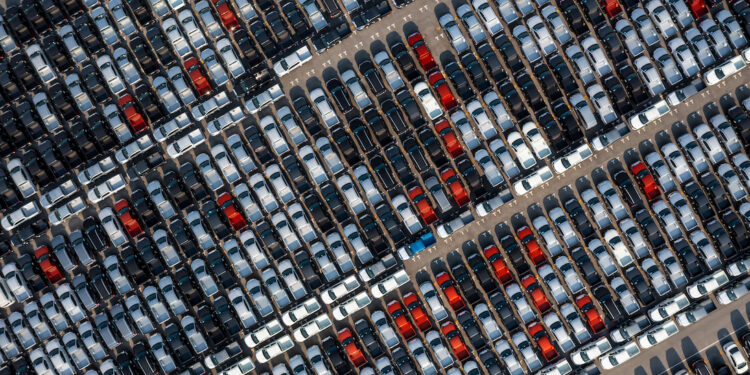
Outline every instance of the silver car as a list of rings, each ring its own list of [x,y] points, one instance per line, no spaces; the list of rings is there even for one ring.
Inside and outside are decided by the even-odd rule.
[[[596,40],[590,36],[581,41],[581,47],[585,53],[596,73],[600,77],[604,76],[612,72],[612,68],[603,50]]]
[[[383,73],[391,89],[395,91],[404,86],[404,83],[399,72],[396,69],[386,51],[380,51],[373,56],[375,63],[379,66]]]
[[[649,47],[659,42],[659,38],[657,33],[653,24],[642,8],[638,7],[631,12],[631,18],[638,26],[637,28],[642,38]]]
[[[581,94],[577,92],[571,96],[569,100],[575,111],[578,114],[579,118],[583,123],[586,129],[590,129],[597,125],[597,121],[591,108],[584,98]]]
[[[547,286],[555,302],[559,304],[569,300],[569,296],[559,279],[557,277],[550,265],[545,264],[538,269],[539,276],[544,282]]]
[[[301,247],[301,242],[291,226],[284,212],[278,212],[273,215],[271,219],[273,226],[287,249],[290,253],[293,252]]]
[[[622,38],[625,45],[628,50],[633,57],[637,57],[641,55],[645,50],[645,49],[639,37],[636,32],[631,25],[626,19],[622,18],[615,23],[615,28]]]
[[[119,95],[125,88],[125,86],[122,79],[115,69],[111,59],[108,55],[104,54],[104,55],[97,57],[97,64],[103,77],[111,91],[116,95]]]
[[[666,41],[677,33],[677,28],[665,6],[664,6],[660,0],[651,0],[646,5],[646,9],[648,10],[649,14]]]
[[[216,53],[210,48],[206,48],[201,52],[200,57],[202,61],[205,65],[206,69],[210,76],[212,78],[216,85],[220,86],[227,82],[229,78],[226,71],[220,62],[218,61]]]
[[[439,22],[441,26],[446,33],[453,47],[457,53],[461,54],[469,48],[468,44],[459,27],[453,16],[450,12],[448,12],[439,17]]]
[[[727,9],[721,9],[715,16],[720,25],[733,47],[737,49],[743,49],[747,44],[747,39],[740,25],[732,14]]]
[[[160,369],[165,373],[169,373],[175,371],[177,367],[172,357],[167,350],[161,335],[158,333],[154,333],[148,337],[148,343],[152,354],[159,364]]]
[[[449,352],[439,334],[434,330],[430,330],[425,333],[425,338],[426,342],[431,349],[435,357],[442,368],[445,369],[453,364],[454,360],[450,352]],[[494,323],[494,318],[489,317],[493,320]],[[496,321],[494,325],[497,325]]]
[[[594,80],[594,73],[592,68],[580,48],[575,44],[573,44],[566,48],[565,52],[568,57],[573,63],[575,69],[580,79],[583,81],[584,85],[588,84]]]
[[[640,309],[640,305],[622,278],[618,276],[614,278],[610,281],[610,285],[617,295],[620,303],[624,309],[627,315],[633,315]]]
[[[475,160],[478,162],[489,182],[491,186],[495,187],[501,184],[504,180],[504,179],[499,169],[495,163],[491,158],[486,150],[482,148],[477,151],[474,155]]]
[[[468,31],[471,37],[475,44],[479,43],[487,39],[487,36],[481,24],[476,17],[468,4],[461,4],[456,10],[457,15],[462,19],[464,25]]]
[[[232,265],[235,270],[241,277],[246,278],[251,275],[253,271],[249,263],[243,254],[240,250],[237,241],[234,239],[232,239],[225,241],[225,242],[223,247]]]
[[[693,27],[685,31],[684,35],[688,45],[691,46],[699,64],[704,68],[711,66],[715,63],[716,59],[705,37],[697,28]]]
[[[700,23],[700,27],[710,42],[715,53],[720,59],[726,56],[732,51],[726,37],[718,25],[710,18],[705,18]]]
[[[666,0],[666,4],[670,11],[672,15],[679,25],[683,29],[692,24],[693,18],[687,6],[683,0]]]
[[[524,25],[518,25],[513,28],[512,33],[520,45],[523,53],[526,57],[528,61],[532,64],[541,59],[541,55],[535,43],[532,39]]]
[[[188,84],[184,75],[181,68],[177,66],[173,66],[169,68],[167,73],[169,80],[176,90],[181,102],[186,106],[191,104],[196,101],[196,98],[194,92]]]
[[[330,258],[327,250],[323,244],[319,242],[314,242],[310,247],[310,252],[317,265],[327,282],[331,282],[337,279],[340,275],[338,270],[333,262]]]
[[[184,317],[180,320],[180,324],[182,328],[184,333],[187,337],[194,351],[198,354],[202,353],[208,349],[208,345],[203,336],[197,329],[195,319],[190,315]]]
[[[381,310],[376,310],[371,313],[371,320],[374,324],[381,338],[385,344],[388,348],[392,348],[399,344],[400,340],[391,326],[386,319],[385,315]]]
[[[76,39],[73,27],[69,24],[63,24],[58,31],[58,32],[70,56],[75,63],[79,63],[86,59],[87,54]]]
[[[295,273],[294,267],[289,259],[286,259],[278,263],[278,268],[282,279],[287,288],[291,293],[293,298],[296,300],[302,299],[307,293],[306,289],[300,280],[299,276]]]
[[[662,81],[657,70],[646,56],[641,56],[634,61],[637,70],[641,78],[647,86],[651,95],[658,95],[665,91],[665,86]]]
[[[683,74],[688,78],[696,75],[700,70],[693,54],[685,43],[683,39],[679,37],[676,37],[668,42],[668,46],[672,55],[676,60]]]
[[[503,30],[503,27],[494,11],[486,0],[473,0],[472,5],[478,15],[481,19],[485,27],[489,32],[492,37],[496,35]]]
[[[598,83],[592,85],[587,88],[587,92],[597,111],[599,117],[603,123],[608,124],[616,120],[618,116],[614,109],[608,96],[604,92],[603,88]]]
[[[213,15],[212,8],[207,1],[203,0],[195,3],[195,10],[203,23],[209,36],[212,38],[217,38],[224,35],[224,31]]]
[[[340,121],[337,116],[329,100],[326,96],[321,88],[316,88],[310,91],[310,97],[316,109],[323,120],[325,124],[328,128],[340,123]]]
[[[677,179],[681,184],[685,183],[692,178],[692,173],[689,168],[685,158],[674,143],[669,142],[663,145],[661,149],[662,153],[667,161]],[[668,191],[666,187],[664,191]]]
[[[669,277],[672,282],[677,288],[681,288],[687,284],[687,279],[679,263],[670,250],[665,248],[661,250],[657,253],[657,257],[668,274]]]
[[[174,18],[170,17],[162,21],[162,28],[164,32],[167,36],[178,55],[183,56],[190,52],[190,47],[184,37],[183,34]]]
[[[705,172],[708,168],[708,164],[705,155],[695,139],[691,134],[687,133],[678,138],[678,142],[684,151],[687,158],[698,174]]]
[[[290,304],[291,302],[290,298],[288,294],[281,285],[279,281],[277,273],[273,269],[269,267],[263,271],[261,276],[264,284],[270,292],[273,299],[276,303],[281,309]]]
[[[197,280],[200,287],[206,296],[210,297],[217,293],[219,289],[214,279],[206,268],[205,262],[201,259],[195,259],[190,263],[190,267],[194,276]]]
[[[34,332],[37,338],[42,341],[49,339],[53,335],[50,327],[47,323],[45,318],[41,314],[41,310],[36,302],[30,302],[24,306],[23,311],[25,317],[28,324]]]
[[[531,31],[534,38],[540,47],[545,56],[557,50],[556,46],[549,30],[545,24],[539,16],[535,15],[527,19],[526,23]]]
[[[141,305],[139,298],[135,295],[132,295],[125,300],[125,305],[127,309],[129,315],[131,319],[135,322],[138,329],[141,334],[146,335],[154,330],[154,326],[149,316],[145,311]]]
[[[668,196],[668,200],[679,217],[681,223],[682,223],[686,230],[690,231],[697,226],[697,222],[695,216],[692,211],[690,207],[681,193],[677,192],[673,192]]]
[[[558,42],[563,46],[572,40],[572,35],[566,24],[555,7],[551,5],[546,5],[541,9],[541,13]]]
[[[665,49],[660,47],[656,49],[653,53],[653,57],[659,66],[663,76],[665,77],[668,84],[671,85],[675,85],[682,80],[682,76],[676,65],[674,60],[671,56]]]
[[[8,320],[11,328],[18,342],[23,350],[28,350],[35,345],[36,345],[37,341],[34,335],[20,312],[16,311],[8,315]]]
[[[187,213],[186,218],[190,227],[191,231],[197,240],[202,250],[207,250],[214,246],[214,242],[211,236],[205,227],[202,221],[201,215],[196,211],[191,211]]]
[[[69,284],[65,283],[58,286],[55,291],[58,300],[71,322],[77,323],[84,319],[85,315],[77,298]]]
[[[102,7],[98,6],[91,10],[91,16],[94,20],[95,25],[99,31],[102,38],[106,45],[111,45],[118,41],[119,39],[106,14],[106,11]]]
[[[231,44],[226,38],[222,38],[216,43],[216,47],[218,50],[229,72],[233,78],[237,78],[244,74],[246,70],[242,62],[239,58],[234,48]]]
[[[281,170],[278,164],[272,164],[266,168],[266,177],[271,183],[277,195],[281,200],[285,204],[289,203],[293,198],[294,194],[285,178],[281,173]]]
[[[249,328],[257,323],[257,319],[245,295],[239,287],[236,287],[228,291],[228,298],[230,301],[235,312],[245,328]]]
[[[496,139],[491,141],[489,145],[490,149],[500,161],[502,165],[503,169],[508,177],[512,178],[520,174],[520,170],[516,162],[510,154],[506,145],[501,139]]]
[[[202,153],[196,156],[196,161],[200,171],[206,183],[211,190],[216,191],[225,185],[224,184],[220,176],[213,165],[210,158],[208,154]]]
[[[720,114],[718,114],[710,118],[710,123],[727,150],[729,155],[735,154],[741,150],[740,142],[737,134],[728,121],[727,118]]]
[[[366,206],[364,202],[357,191],[351,178],[348,174],[345,173],[338,177],[336,181],[337,185],[343,194],[349,207],[355,215],[358,215],[366,209]]]
[[[191,10],[189,9],[184,9],[178,13],[178,18],[182,27],[185,31],[192,46],[196,49],[198,49],[206,44],[206,39],[203,33],[197,23]]]
[[[157,288],[152,285],[150,285],[143,289],[142,293],[147,304],[150,310],[152,315],[156,319],[157,324],[162,324],[170,318],[170,315],[166,305],[162,301],[159,295]]]
[[[92,101],[81,84],[81,82],[77,74],[72,73],[65,76],[65,82],[68,89],[71,95],[75,101],[78,108],[81,112],[86,112],[93,107]]]
[[[274,309],[269,298],[265,294],[263,290],[259,281],[255,279],[249,279],[246,284],[246,288],[249,294],[251,301],[259,313],[261,317],[266,317],[274,311]]]
[[[423,227],[421,223],[415,214],[413,210],[409,205],[406,199],[402,193],[392,198],[392,203],[398,214],[401,219],[411,234],[417,233]]]
[[[348,251],[344,246],[342,238],[338,232],[335,231],[330,233],[326,237],[326,241],[335,260],[342,272],[342,273],[346,273],[354,268],[354,266]]]
[[[667,280],[663,274],[657,266],[655,262],[652,258],[648,257],[641,264],[642,268],[649,277],[650,280],[653,287],[656,291],[659,296],[663,296],[671,291],[671,288]]]
[[[710,160],[712,164],[716,165],[725,159],[726,157],[718,139],[706,124],[701,124],[693,129],[693,131]]]

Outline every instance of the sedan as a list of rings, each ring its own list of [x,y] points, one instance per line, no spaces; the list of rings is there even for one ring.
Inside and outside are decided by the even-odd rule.
[[[514,131],[506,137],[507,141],[509,142],[521,164],[524,169],[529,169],[536,165],[537,162],[528,146],[526,144],[518,132]]]
[[[450,12],[448,12],[439,17],[439,22],[443,29],[446,33],[454,48],[459,55],[469,48],[468,44],[457,24],[453,16]]]
[[[431,92],[428,86],[425,82],[419,81],[414,86],[414,90],[417,95],[424,110],[432,121],[443,115],[443,111],[435,98]]]
[[[656,69],[648,58],[649,57],[641,56],[634,61],[636,67],[641,78],[646,84],[651,94],[655,96],[665,91],[665,87]]]

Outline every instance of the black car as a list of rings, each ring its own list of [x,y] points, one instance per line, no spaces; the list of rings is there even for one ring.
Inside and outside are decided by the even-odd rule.
[[[198,290],[195,286],[195,282],[193,280],[191,271],[187,271],[184,267],[178,267],[173,273],[173,278],[176,288],[188,303],[194,306],[201,302],[203,298]]]
[[[455,89],[457,94],[462,100],[467,101],[476,97],[475,93],[473,89],[469,84],[465,74],[455,61],[452,61],[444,65],[444,67],[447,77],[449,77]]]
[[[404,118],[403,114],[392,98],[389,98],[383,101],[382,101],[380,106],[382,110],[389,122],[391,126],[396,132],[397,134],[401,134],[408,130],[409,128]],[[364,113],[365,119],[369,119],[368,118],[366,111]]]
[[[48,140],[44,140],[36,146],[37,151],[39,154],[40,160],[43,162],[45,169],[49,171],[53,180],[56,180],[67,174],[69,171],[62,161],[61,158],[53,144]]]
[[[214,249],[206,255],[206,262],[216,278],[220,287],[226,290],[231,289],[237,285],[234,276],[229,272],[224,255],[218,250]]]
[[[417,135],[424,148],[426,149],[428,154],[434,165],[441,169],[449,162],[443,149],[432,128],[427,125],[425,125],[417,129]]]
[[[51,63],[61,72],[71,68],[73,63],[66,54],[65,48],[62,44],[58,35],[55,31],[51,33],[48,33],[42,41],[42,48]],[[42,0],[45,1],[52,1],[50,0]]]
[[[426,123],[426,122],[418,105],[411,93],[407,89],[403,88],[396,92],[396,99],[401,107],[403,108],[406,113],[409,120],[413,127],[418,127]]]
[[[313,220],[321,231],[326,232],[333,228],[334,225],[326,208],[322,203],[321,200],[315,192],[310,192],[305,194],[303,199],[304,203],[311,215]]]
[[[390,163],[397,176],[403,185],[410,185],[415,179],[414,175],[409,166],[405,158],[398,147],[394,145],[391,145],[384,150],[386,158]]]
[[[375,137],[379,145],[384,147],[392,143],[394,138],[390,132],[386,123],[378,111],[374,106],[370,106],[363,111],[364,118],[366,122],[366,127],[370,129],[375,135]],[[350,121],[350,127],[360,141],[360,145],[362,146],[362,150],[368,153],[376,149],[376,146],[373,144],[368,132],[355,130],[363,126],[359,123],[360,117]]]
[[[326,87],[333,97],[336,104],[339,110],[345,115],[353,110],[354,110],[349,94],[342,83],[338,78],[332,78],[326,82]]]
[[[316,137],[320,135],[323,130],[321,126],[318,118],[312,110],[309,101],[304,97],[298,97],[293,100],[293,105],[295,110],[297,114],[300,118],[304,126],[312,137]]]
[[[275,158],[271,152],[266,140],[259,130],[257,126],[249,124],[245,130],[245,136],[251,148],[254,152],[258,160],[261,164],[265,164]]]
[[[262,21],[257,20],[249,24],[249,28],[250,32],[258,43],[266,56],[272,57],[277,55],[279,51],[278,46],[271,37]]]
[[[256,225],[256,230],[264,246],[267,251],[273,258],[278,260],[285,255],[285,251],[277,237],[275,232],[267,221],[263,220]]]
[[[536,113],[537,122],[543,130],[553,150],[558,151],[565,149],[570,146],[571,142],[564,137],[560,126],[553,116],[545,109],[544,109]]]
[[[694,210],[703,221],[707,220],[715,215],[714,214],[706,195],[695,181],[690,181],[683,186],[684,193],[688,198]]]
[[[512,235],[506,234],[500,238],[500,242],[502,247],[505,251],[513,266],[517,273],[522,275],[527,273],[531,270],[525,258],[522,250],[518,243]]]
[[[705,229],[713,240],[714,243],[725,259],[731,260],[738,256],[739,254],[738,250],[732,242],[728,234],[718,220],[714,219],[705,224]]]
[[[136,257],[135,251],[131,245],[128,244],[123,246],[122,250],[120,251],[119,256],[122,259],[123,267],[132,280],[137,284],[142,284],[149,280],[149,275],[146,266],[142,263],[141,259]]]
[[[518,118],[524,118],[529,115],[527,110],[523,103],[523,100],[516,89],[514,84],[510,81],[506,81],[500,85],[498,89],[500,94],[505,100],[505,101],[510,107],[511,114]]]
[[[524,94],[528,102],[531,106],[534,111],[542,110],[545,106],[542,94],[540,94],[539,90],[526,72],[524,72],[515,76],[515,78],[517,85],[521,90]]]
[[[310,34],[311,29],[309,25],[306,20],[306,17],[302,15],[300,11],[297,7],[293,1],[287,1],[282,4],[281,8],[286,18],[289,22],[291,26],[294,30],[296,40],[302,40],[307,38]]]
[[[154,20],[154,18],[152,14],[144,0],[124,0],[130,10],[135,16],[136,20],[143,26]]]
[[[495,82],[500,82],[507,79],[508,77],[497,56],[494,52],[492,48],[489,44],[490,43],[486,41],[477,46],[477,51],[488,72]]]
[[[361,117],[357,117],[349,120],[349,127],[361,149],[366,153],[373,151],[376,147],[373,142],[368,128],[365,124]],[[376,126],[380,126],[381,132],[384,130],[388,131],[384,126],[384,121],[379,116],[375,118],[377,119],[379,118],[379,122],[376,119]],[[378,122],[380,125],[377,125]]]
[[[360,73],[364,76],[372,92],[377,96],[385,92],[385,87],[379,72],[375,68],[375,66],[371,59],[367,58],[358,63],[358,69]]]
[[[141,107],[151,123],[155,123],[162,119],[166,115],[166,110],[162,107],[162,103],[156,97],[148,86],[144,84],[139,84],[135,90],[135,96],[138,103]]]
[[[400,221],[395,216],[392,210],[388,204],[384,202],[382,202],[375,206],[375,211],[377,216],[380,220],[389,236],[393,241],[397,245],[401,244],[406,238],[406,233],[404,228]]]
[[[310,290],[314,290],[323,285],[323,281],[320,278],[316,263],[311,261],[310,255],[308,254],[306,250],[297,250],[294,254],[294,262],[297,266],[304,282]]]
[[[408,81],[412,81],[417,78],[421,77],[421,75],[417,69],[414,61],[404,44],[400,40],[390,45],[390,50],[396,61],[401,68],[404,76]]]
[[[294,187],[299,194],[305,193],[311,189],[310,182],[306,174],[301,167],[295,155],[287,154],[282,160],[283,169],[287,174]]]
[[[481,297],[479,292],[471,278],[471,276],[463,263],[459,263],[452,266],[451,272],[469,304],[473,305],[479,301]]]
[[[179,173],[185,186],[189,189],[193,197],[193,200],[199,202],[208,196],[208,190],[202,177],[192,162],[185,162],[180,167]]]
[[[576,265],[580,274],[582,275],[586,282],[593,286],[600,284],[602,281],[600,275],[596,271],[591,260],[591,257],[586,253],[584,249],[580,247],[576,247],[575,249],[571,250],[571,257],[573,261]]]
[[[155,277],[162,277],[165,273],[165,268],[160,259],[160,256],[156,254],[159,250],[155,248],[149,237],[143,236],[137,244],[138,251],[138,255],[147,268],[152,278]]]
[[[367,242],[370,248],[374,249],[378,257],[384,256],[389,246],[381,228],[370,214],[371,213],[363,213],[358,218],[361,227],[363,235]]]
[[[336,188],[329,180],[320,185],[320,190],[322,196],[326,202],[334,217],[337,221],[342,222],[346,220],[350,215],[347,209],[342,200],[341,196]]]
[[[573,75],[562,57],[556,53],[553,53],[548,59],[549,65],[564,91],[567,93],[571,93],[577,90],[578,88]]]
[[[487,189],[485,187],[484,177],[480,176],[473,164],[465,154],[459,156],[455,159],[458,171],[466,182],[472,195],[475,200],[481,198],[487,193]]]
[[[98,222],[98,220],[93,217],[87,217],[83,222],[83,226],[84,230],[83,233],[89,247],[95,249],[99,251],[103,251],[109,248],[109,243]]]
[[[84,64],[80,75],[87,90],[91,95],[94,102],[101,102],[109,98],[109,94],[105,86],[105,84],[98,70],[90,64]]]
[[[33,36],[31,29],[27,25],[17,5],[8,6],[3,16],[8,25],[6,29],[15,36],[17,43],[26,44]]]
[[[472,313],[465,309],[464,309],[457,314],[457,319],[460,325],[461,325],[469,340],[469,342],[477,351],[481,350],[487,346],[487,340],[482,333],[478,325],[472,316]]]
[[[173,170],[167,170],[164,174],[163,181],[167,181],[165,187],[168,195],[172,200],[180,210],[186,209],[188,207],[192,204],[192,200],[188,195],[187,189],[182,180],[178,177],[178,173]]]
[[[384,353],[384,349],[379,340],[376,336],[375,332],[370,324],[366,319],[360,319],[354,323],[354,330],[362,342],[364,347],[372,358],[377,358]]]
[[[90,285],[93,292],[92,296],[95,300],[96,303],[100,305],[114,296],[114,289],[110,282],[108,277],[105,277],[100,265],[93,265],[89,270],[89,279],[88,284]]]
[[[750,245],[750,235],[740,219],[732,210],[727,210],[721,214],[721,220],[726,226],[731,235],[734,242],[740,249],[747,249]]]
[[[370,164],[373,170],[384,187],[388,191],[396,187],[396,182],[394,178],[390,168],[385,162],[384,158],[379,154],[375,154],[370,160]]]
[[[349,375],[353,373],[352,367],[342,354],[342,351],[335,339],[329,336],[322,340],[321,345],[322,350],[324,351],[330,362],[334,366],[335,373],[343,375]]]
[[[241,327],[239,322],[235,316],[227,300],[224,296],[218,296],[213,303],[214,312],[220,327],[231,337],[241,331]],[[242,350],[236,342],[226,347],[225,349],[229,349],[230,347],[237,348],[233,350]]]
[[[331,137],[338,148],[340,153],[349,165],[353,165],[361,161],[361,156],[349,134],[341,125],[337,125],[331,129]]]
[[[152,361],[150,353],[151,349],[147,347],[142,340],[133,345],[134,359],[136,364],[141,373],[146,374],[154,374],[158,372]]]
[[[475,87],[481,92],[485,91],[491,87],[491,85],[484,72],[480,64],[475,56],[472,52],[466,52],[459,56],[459,60],[464,69],[467,71],[470,78],[473,82]]]
[[[130,199],[133,203],[133,209],[140,217],[146,225],[146,227],[151,227],[161,222],[162,221],[155,211],[155,206],[148,196],[148,193],[142,189],[135,189],[132,193]]]
[[[623,83],[629,90],[636,105],[640,104],[647,100],[650,96],[642,81],[640,79],[631,65],[630,65],[625,61],[616,66],[616,69]]]
[[[405,351],[399,346],[391,351],[394,361],[401,372],[402,375],[418,375],[415,369],[412,361]]]
[[[135,368],[136,365],[132,363],[132,356],[128,350],[125,346],[120,346],[117,350],[117,354],[115,358],[116,363],[118,368],[118,372],[124,375],[137,375],[138,373]]]
[[[41,83],[37,76],[33,71],[31,65],[22,54],[18,53],[11,56],[9,65],[12,67],[14,74],[26,90],[31,90],[39,86]]]
[[[69,130],[73,142],[76,148],[80,151],[82,156],[86,159],[94,159],[99,153],[94,140],[92,136],[80,121],[75,121],[70,124]]]
[[[598,26],[606,20],[596,0],[583,0],[577,3],[580,4],[583,11],[586,17],[590,21],[592,25]]]
[[[610,76],[604,79],[603,85],[607,90],[609,97],[611,101],[620,113],[627,113],[633,108],[628,97],[628,94],[615,76]]]
[[[632,266],[625,270],[625,277],[631,285],[637,297],[643,305],[648,305],[655,301],[654,293],[652,289],[648,284],[643,276],[637,267]]]
[[[647,239],[654,248],[658,248],[666,242],[659,231],[658,226],[646,209],[642,209],[634,213],[636,221],[640,226],[646,235]]]
[[[186,258],[191,258],[197,254],[199,250],[193,237],[192,232],[187,229],[184,223],[180,218],[175,220],[172,220],[169,226],[169,231],[173,236],[180,249]]]
[[[176,60],[170,49],[170,42],[165,37],[161,29],[157,24],[147,27],[146,36],[157,57],[163,66],[167,66],[168,65]]]
[[[479,352],[479,357],[482,364],[489,374],[504,375],[508,374],[506,369],[500,363],[495,355],[491,349],[487,348]]]
[[[11,75],[11,68],[6,61],[0,61],[0,86],[5,95],[6,98],[14,98],[19,97],[20,93],[20,89],[17,84],[14,80]]]
[[[246,63],[253,69],[263,62],[263,57],[260,53],[256,44],[244,28],[240,27],[233,31],[233,36]]]
[[[595,298],[599,303],[602,307],[609,320],[616,323],[621,321],[623,317],[622,312],[613,298],[611,293],[603,286],[599,286],[593,289],[593,293]]]
[[[493,42],[503,57],[504,60],[508,65],[511,71],[515,74],[516,72],[523,71],[525,68],[517,51],[505,33],[501,33],[493,38]]]
[[[594,234],[594,229],[585,214],[581,206],[576,199],[569,199],[564,205],[565,210],[571,218],[578,232],[582,235],[585,240]]]
[[[618,186],[621,195],[630,208],[631,212],[636,212],[644,208],[642,199],[640,197],[635,186],[630,178],[624,170],[620,169],[613,174],[613,179],[616,186]]]
[[[179,363],[189,363],[190,359],[192,359],[192,355],[190,349],[185,344],[180,334],[181,329],[174,323],[169,323],[164,330],[164,337],[166,342],[174,355],[174,359]]]
[[[680,238],[672,242],[672,246],[683,267],[691,279],[703,273],[702,263],[693,251],[687,241],[683,238]]]
[[[603,43],[603,48],[610,56],[613,62],[618,63],[627,59],[627,54],[625,53],[625,49],[622,43],[615,33],[611,26],[605,24],[597,29],[597,33],[600,39]]]
[[[562,94],[553,74],[549,69],[545,63],[541,62],[533,67],[534,76],[536,77],[541,86],[542,90],[551,103],[552,102],[561,98]]]
[[[266,20],[272,31],[278,43],[282,49],[288,47],[292,42],[291,34],[285,23],[282,19],[278,10],[275,10],[265,13]]]
[[[496,292],[488,296],[491,304],[500,318],[501,322],[508,332],[512,332],[513,331],[520,326],[518,321],[515,316],[508,302],[505,298],[503,292]]]
[[[477,253],[474,249],[471,255],[467,255],[467,262],[469,266],[478,280],[481,288],[488,294],[492,293],[498,289],[498,285],[488,268],[482,256]]]
[[[77,17],[74,22],[73,28],[77,33],[82,43],[83,48],[85,48],[90,56],[96,56],[105,47],[98,33],[90,22],[89,18],[85,13]]]
[[[417,142],[413,137],[409,136],[403,140],[403,146],[417,170],[418,172],[422,173],[428,170],[430,166],[421,148]]]
[[[50,86],[49,92],[51,93],[50,97],[52,106],[57,109],[57,110],[66,121],[70,121],[75,117],[81,114],[77,106],[74,106],[74,100],[69,94],[68,90],[63,89],[62,85],[58,82],[53,82]]]
[[[700,180],[701,184],[708,193],[715,205],[718,210],[723,210],[727,209],[730,205],[728,195],[724,189],[721,185],[716,177],[710,170],[701,175]],[[711,216],[714,217],[713,213]]]

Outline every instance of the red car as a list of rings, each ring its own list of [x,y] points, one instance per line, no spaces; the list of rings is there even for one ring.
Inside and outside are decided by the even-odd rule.
[[[618,1],[616,0],[601,0],[601,4],[602,6],[605,10],[609,18],[613,18],[613,17],[621,12],[621,7]]]
[[[432,328],[432,325],[420,302],[418,298],[414,292],[410,292],[403,296],[403,301],[410,313],[418,328],[423,332],[424,332]]]
[[[537,309],[540,313],[544,313],[552,307],[548,299],[539,285],[536,278],[532,275],[528,275],[521,280],[522,284],[526,290],[532,298],[533,302]]]
[[[529,256],[533,263],[537,266],[542,263],[546,261],[546,256],[536,240],[533,235],[529,227],[525,226],[518,230],[517,234],[519,238],[525,246],[527,250]]]
[[[558,357],[558,353],[548,336],[542,325],[537,322],[534,322],[527,326],[527,327],[530,334],[538,344],[541,351],[544,357],[548,362]]]
[[[445,272],[441,272],[436,276],[437,282],[440,287],[443,291],[450,305],[454,311],[457,311],[465,306],[465,304],[462,298],[456,289],[449,275]]]
[[[586,294],[576,297],[576,304],[584,314],[588,324],[590,328],[594,334],[598,333],[606,327],[602,318],[600,314],[595,307],[590,297]]]
[[[448,186],[450,190],[452,196],[454,200],[458,205],[460,207],[466,204],[470,201],[469,195],[464,188],[461,182],[458,178],[454,169],[450,167],[441,172],[441,178]]]
[[[143,229],[135,217],[131,214],[129,204],[127,200],[123,199],[115,202],[115,211],[123,225],[124,228],[130,237],[134,238],[143,233]]]
[[[394,300],[387,304],[387,309],[395,323],[400,333],[405,340],[407,340],[415,336],[416,332],[413,326],[404,313],[402,305],[398,301]]]
[[[436,130],[441,136],[450,155],[454,158],[465,153],[458,139],[452,129],[449,122],[445,119],[441,119],[434,125]]]
[[[441,103],[446,110],[448,111],[456,107],[458,104],[446,81],[444,76],[438,69],[429,74],[428,78],[430,83],[436,90],[440,98]]]
[[[417,55],[419,60],[420,64],[425,72],[427,72],[437,67],[437,65],[430,51],[427,47],[425,43],[421,34],[417,32],[410,35],[407,39],[409,45],[413,48]]]
[[[235,29],[239,27],[239,24],[235,14],[228,4],[226,0],[212,0],[220,16],[221,21],[227,29],[227,30],[231,32]]]
[[[692,0],[688,2],[688,5],[691,11],[693,16],[696,20],[699,19],[708,12],[707,7],[704,0]]]
[[[34,253],[36,259],[40,267],[49,281],[51,283],[55,283],[63,279],[63,275],[60,269],[54,256],[50,253],[49,248],[46,244],[36,249]]]
[[[660,196],[660,192],[654,179],[650,172],[647,168],[643,162],[639,161],[632,164],[630,168],[632,173],[637,179],[639,184],[647,197],[650,201],[655,199]]]
[[[338,333],[338,339],[345,350],[350,360],[355,366],[355,367],[359,367],[366,363],[367,361],[363,353],[359,347],[358,347],[354,337],[353,336],[349,327],[341,329]]]
[[[135,133],[139,133],[148,127],[143,116],[140,112],[136,103],[133,98],[130,94],[126,94],[119,98],[118,103],[121,109],[125,114],[128,122]]]
[[[218,197],[218,203],[229,221],[233,229],[237,231],[247,226],[247,224],[243,216],[237,209],[233,201],[232,197],[229,193],[225,192]]]
[[[201,68],[199,61],[194,57],[190,57],[185,61],[184,66],[188,72],[194,87],[198,92],[202,96],[208,94],[212,92],[212,88],[208,80],[204,74]]]
[[[495,245],[490,245],[483,250],[485,256],[492,266],[496,276],[501,283],[505,284],[513,280],[513,276],[510,271],[503,259],[498,249]]]
[[[444,322],[441,327],[441,331],[448,341],[453,352],[456,357],[461,361],[469,358],[470,354],[465,344],[461,338],[461,336],[454,323],[450,321]]]
[[[437,216],[433,208],[430,203],[426,198],[422,189],[422,188],[417,186],[409,190],[408,194],[418,209],[420,215],[425,224],[428,225],[437,220]]]

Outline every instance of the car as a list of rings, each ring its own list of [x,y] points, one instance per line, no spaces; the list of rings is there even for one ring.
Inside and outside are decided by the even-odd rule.
[[[543,314],[552,307],[548,299],[539,285],[537,279],[532,275],[528,275],[522,279],[521,282],[528,294],[532,297],[532,301],[539,312]]]
[[[613,347],[605,335],[595,341],[580,348],[571,354],[571,361],[576,365],[582,366],[597,359],[606,353]]]
[[[413,48],[418,57],[418,60],[425,72],[429,71],[436,67],[435,61],[431,53],[427,47],[421,34],[419,33],[412,33],[407,37],[407,41],[409,45]]]
[[[617,347],[604,354],[598,360],[604,370],[609,370],[627,361],[640,354],[640,350],[638,346],[635,342],[629,342]]]
[[[644,349],[649,348],[665,340],[679,331],[676,324],[671,320],[669,320],[656,326],[637,337],[637,341],[639,346]]]
[[[646,85],[651,95],[655,96],[664,92],[666,88],[660,77],[658,72],[652,63],[646,56],[639,56],[634,62],[635,65],[641,79]]]
[[[450,12],[446,12],[446,13],[439,17],[438,20],[443,29],[446,33],[451,43],[458,54],[461,54],[469,48],[468,44],[457,24],[453,16]]]
[[[448,341],[450,347],[454,355],[459,361],[463,361],[469,357],[470,353],[454,323],[452,321],[448,321],[441,325],[441,331],[443,335]]]
[[[711,163],[715,165],[727,158],[725,153],[721,147],[718,139],[714,133],[710,130],[706,124],[700,124],[693,129],[695,135]]]
[[[628,315],[632,315],[636,313],[640,308],[640,306],[636,299],[626,285],[624,280],[620,277],[615,277],[610,281],[610,285],[612,289],[617,294],[620,303],[623,307],[625,311]]]
[[[365,357],[351,331],[348,327],[338,330],[337,336],[339,341],[344,348],[350,360],[356,367],[360,367],[367,362]]]
[[[50,251],[48,246],[44,245],[37,248],[34,252],[34,256],[42,271],[45,275],[48,281],[53,285],[64,278],[57,259]]]
[[[595,334],[605,328],[607,328],[601,316],[595,307],[591,299],[588,295],[582,294],[584,295],[579,295],[576,299],[576,304],[583,313],[592,332]]]
[[[696,281],[692,284],[688,286],[687,291],[690,297],[695,299],[700,298],[711,293],[725,285],[730,281],[726,273],[722,270],[718,270],[712,274],[704,277]]]
[[[580,192],[581,199],[591,211],[592,216],[598,227],[603,230],[611,226],[611,222],[603,205],[596,194],[592,188],[588,188]]]
[[[546,361],[550,362],[559,356],[559,352],[555,348],[541,324],[534,322],[528,325],[529,334],[534,338],[538,345],[540,350]]]
[[[716,295],[717,299],[720,304],[725,305],[730,303],[740,298],[748,293],[748,287],[743,283],[741,282],[731,287],[720,291]]]
[[[194,57],[190,57],[185,60],[184,65],[184,69],[187,71],[194,89],[197,91],[200,96],[206,95],[210,94],[213,90],[200,65],[199,61]]]
[[[414,90],[420,100],[422,107],[427,114],[430,119],[434,120],[441,116],[442,116],[443,112],[434,96],[433,96],[426,83],[421,81],[414,84]]]

